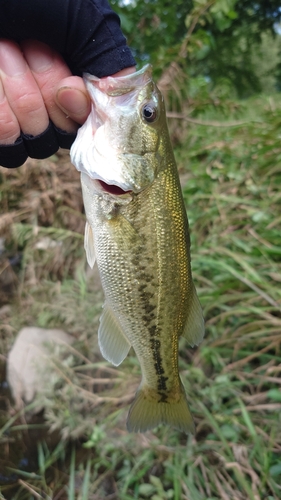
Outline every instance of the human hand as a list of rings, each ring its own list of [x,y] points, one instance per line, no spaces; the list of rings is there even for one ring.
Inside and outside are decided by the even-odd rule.
[[[22,42],[21,47],[12,41],[2,40],[0,44],[0,90],[2,99],[0,105],[0,144],[11,144],[20,136],[20,130],[24,133],[36,136],[43,132],[48,126],[50,117],[55,126],[67,132],[76,132],[78,125],[84,122],[90,111],[90,102],[82,78],[73,76],[61,57],[46,45],[40,42],[34,41]]]
[[[2,6],[0,20],[0,165],[12,168],[22,165],[29,156],[36,158],[45,158],[53,154],[60,147],[69,149],[75,138],[78,125],[84,122],[90,110],[90,102],[81,77],[84,71],[100,78],[126,71],[134,71],[135,61],[120,28],[120,19],[105,0],[86,2],[82,0],[23,0],[0,0]],[[19,40],[19,45],[15,44],[15,40]]]
[[[91,106],[90,100],[82,78],[77,76],[72,76],[71,71],[58,53],[54,51],[47,45],[38,41],[24,41],[19,45],[12,41],[1,39],[0,44],[0,165],[11,167],[16,167],[24,163],[28,156],[36,158],[45,158],[56,152],[59,146],[69,149],[75,138],[78,127],[83,124],[90,112]],[[134,72],[136,67],[129,66],[111,76],[120,76]],[[50,124],[50,119],[55,128]]]
[[[85,121],[90,111],[90,101],[82,77],[72,76],[69,69],[61,57],[45,44],[37,41],[23,41],[20,46],[9,40],[0,40],[0,145],[10,145],[15,143],[22,132],[24,136],[26,155],[32,156],[32,149],[38,150],[39,158],[49,156],[57,150],[59,145],[63,146],[67,141],[71,142],[74,138],[78,127]],[[47,133],[47,145],[45,135],[40,143],[36,139],[47,130],[50,119],[58,130],[52,130]],[[7,157],[11,162],[11,148],[1,148],[2,151],[7,152]],[[61,133],[62,141],[60,145],[60,131],[64,131],[69,134]],[[25,160],[18,158],[18,164],[22,164]],[[0,164],[4,164],[2,157],[0,153]],[[57,140],[57,148],[53,143]],[[33,140],[28,142],[31,135]],[[46,147],[42,147],[43,140]]]

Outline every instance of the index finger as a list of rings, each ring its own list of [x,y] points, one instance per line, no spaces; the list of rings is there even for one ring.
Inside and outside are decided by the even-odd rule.
[[[56,103],[55,92],[60,81],[65,78],[71,76],[71,72],[61,57],[44,43],[31,40],[21,42],[21,47],[25,58],[32,72],[34,78],[40,90],[49,116],[53,123],[59,128],[68,132],[77,132],[78,126],[76,122],[67,116]]]

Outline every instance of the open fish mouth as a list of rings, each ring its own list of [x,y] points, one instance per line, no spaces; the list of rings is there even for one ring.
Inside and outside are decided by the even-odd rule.
[[[103,179],[99,177],[91,177],[87,174],[81,171],[81,179],[82,185],[87,186],[87,188],[91,194],[91,196],[94,195],[104,196],[107,200],[108,196],[113,198],[118,197],[124,199],[131,199],[134,192],[133,191],[130,185],[121,183],[112,179]]]
[[[124,190],[117,185],[113,184],[108,184],[104,181],[99,179],[99,180],[95,181],[98,182],[100,187],[102,188],[102,190],[112,195],[117,196],[125,195],[133,192],[130,190]]]

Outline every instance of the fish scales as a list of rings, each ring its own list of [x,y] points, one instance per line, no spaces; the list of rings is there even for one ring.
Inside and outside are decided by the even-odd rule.
[[[163,101],[160,93],[151,79],[151,70],[147,67],[134,75],[109,81],[109,85],[95,78],[87,84],[97,109],[92,112],[98,115],[90,124],[93,129],[104,126],[104,130],[100,130],[101,143],[97,142],[96,148],[102,150],[103,133],[108,135],[108,143],[102,154],[108,158],[108,169],[110,169],[110,160],[120,162],[118,174],[104,174],[104,179],[98,171],[99,152],[92,148],[91,155],[85,158],[86,144],[79,135],[72,152],[72,161],[81,172],[81,180],[86,216],[88,222],[85,235],[85,247],[90,265],[96,259],[105,295],[105,303],[99,330],[99,340],[101,351],[105,358],[118,365],[126,356],[132,345],[141,365],[142,381],[129,413],[127,424],[129,430],[144,431],[161,423],[166,423],[186,432],[193,432],[194,426],[178,371],[178,342],[181,335],[185,336],[191,345],[198,344],[204,336],[204,324],[201,309],[192,279],[190,260],[190,242],[188,224],[175,161],[168,132]],[[157,117],[154,123],[146,122],[141,114],[147,101],[153,112],[155,106]],[[121,93],[123,83],[130,83],[128,92],[117,94],[121,79]],[[99,115],[99,98],[106,101]],[[115,96],[109,96],[109,89],[115,85]],[[101,88],[104,84],[107,96],[100,96]],[[116,177],[115,182],[108,182],[107,176]],[[92,140],[86,129],[85,134],[87,141]],[[120,98],[126,95],[126,106]],[[119,188],[118,195],[114,191],[113,186]],[[97,87],[91,93],[91,84]],[[99,125],[101,115],[105,121]],[[136,96],[132,102],[131,93]],[[108,113],[109,119],[103,117]]]

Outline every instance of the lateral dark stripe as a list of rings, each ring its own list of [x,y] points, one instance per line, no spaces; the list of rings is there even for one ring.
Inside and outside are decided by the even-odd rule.
[[[157,387],[159,395],[163,396],[163,391],[167,391],[167,387],[166,383],[168,379],[169,378],[164,376],[165,372],[163,367],[161,353],[160,354],[161,347],[161,343],[159,339],[155,339],[154,337],[150,338],[150,342],[152,350],[152,353],[154,361],[155,361],[154,366],[156,372],[157,380]]]

